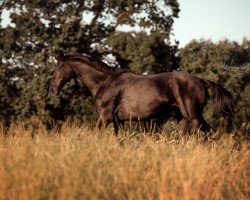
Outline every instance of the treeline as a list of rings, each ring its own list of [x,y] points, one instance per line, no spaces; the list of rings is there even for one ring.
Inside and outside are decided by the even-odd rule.
[[[138,73],[152,74],[177,70],[183,70],[217,82],[232,92],[236,99],[236,112],[235,123],[239,124],[250,120],[250,109],[248,101],[250,92],[249,82],[250,78],[250,41],[246,39],[239,43],[226,40],[216,43],[206,40],[192,41],[183,48],[178,48],[178,41],[173,45],[170,41],[174,19],[178,17],[179,7],[177,0],[160,1],[161,5],[147,1],[111,0],[83,1],[73,0],[57,1],[49,0],[45,2],[41,0],[33,1],[21,1],[7,0],[0,4],[0,14],[7,10],[10,14],[11,23],[6,27],[0,27],[0,51],[1,55],[0,66],[0,120],[8,124],[12,121],[28,121],[38,125],[42,123],[49,127],[55,123],[63,121],[67,118],[80,122],[85,120],[92,123],[96,117],[92,99],[89,92],[77,80],[73,80],[64,87],[59,96],[55,97],[48,95],[48,87],[55,64],[54,52],[60,48],[72,53],[86,53],[101,57],[112,66],[130,69]],[[216,113],[208,107],[206,114],[211,120],[216,119]],[[124,26],[129,27],[126,31],[121,31]],[[142,31],[134,31],[134,27],[138,28]]]

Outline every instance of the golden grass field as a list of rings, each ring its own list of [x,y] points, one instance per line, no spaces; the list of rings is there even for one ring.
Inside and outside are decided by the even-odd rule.
[[[102,133],[95,132],[86,126],[71,126],[64,124],[60,133],[56,131],[48,132],[45,128],[41,128],[34,134],[31,129],[25,127],[21,124],[11,126],[7,137],[2,127],[0,131],[0,200],[8,200],[37,199],[41,200],[54,199],[62,200],[81,199],[151,199],[203,199],[233,200],[240,199],[250,199],[250,145],[249,140],[224,133],[206,141],[201,140],[198,136],[193,135],[185,139],[179,139],[175,133],[166,133],[155,136],[143,133],[123,131],[118,137],[112,136],[112,129],[108,129]]]

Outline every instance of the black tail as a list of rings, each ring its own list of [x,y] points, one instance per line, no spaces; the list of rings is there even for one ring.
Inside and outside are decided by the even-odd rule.
[[[232,121],[234,113],[234,105],[235,103],[233,95],[231,93],[221,86],[211,81],[205,80],[206,84],[207,84],[208,88],[210,88],[212,92],[212,96],[211,97],[216,109],[218,112],[218,114],[220,114],[227,118],[228,120],[228,130],[231,129],[232,125]]]

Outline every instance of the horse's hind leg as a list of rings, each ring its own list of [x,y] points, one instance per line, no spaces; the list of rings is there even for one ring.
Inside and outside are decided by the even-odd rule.
[[[102,121],[100,117],[98,117],[97,121],[95,126],[96,130],[100,130],[102,126]]]
[[[188,123],[190,122],[197,128],[206,133],[210,133],[215,131],[215,129],[208,124],[205,120],[202,115],[202,110],[204,106],[198,103],[194,103],[196,102],[190,100],[185,102],[183,101],[179,101],[180,103],[180,111],[184,119],[180,121],[180,127],[182,127],[182,131],[183,130],[188,128]],[[190,103],[191,102],[193,103]]]
[[[189,89],[193,91],[192,94],[185,91],[186,86],[181,85],[177,85],[176,93],[177,99],[177,103],[180,111],[183,117],[185,118],[202,131],[206,133],[213,132],[214,128],[209,125],[204,119],[202,115],[202,111],[204,107],[206,102],[206,98],[204,90],[204,88],[199,86],[198,84],[196,88],[192,83],[190,87],[189,85]],[[179,125],[184,125],[188,122],[184,121]]]
[[[199,117],[196,117],[192,119],[192,123],[203,132],[208,133],[212,134],[210,133],[215,132],[215,129],[207,123],[203,117],[201,116],[197,116]]]
[[[185,102],[185,103],[183,102],[180,107],[181,114],[187,119],[181,123],[185,124],[189,122],[188,121],[192,123],[195,127],[206,133],[213,132],[216,130],[208,124],[205,120],[202,115],[202,111],[204,106],[200,104],[197,102],[189,100],[190,101]],[[193,103],[190,103],[191,102]]]

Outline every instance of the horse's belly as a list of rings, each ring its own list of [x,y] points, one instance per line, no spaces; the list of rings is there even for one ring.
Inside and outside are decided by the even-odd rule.
[[[147,100],[142,97],[140,98],[142,99],[138,100],[130,101],[129,99],[122,101],[118,108],[118,115],[119,119],[123,120],[130,119],[142,119],[151,118],[158,115],[167,105],[167,101],[163,101],[158,99],[153,99]]]
[[[143,78],[135,81],[131,81],[131,85],[129,82],[123,91],[118,107],[118,117],[125,120],[130,119],[141,119],[150,118],[156,116],[160,111],[166,107],[169,103],[168,95],[160,88],[158,86],[153,80],[147,78]],[[164,81],[161,85],[165,86]]]

